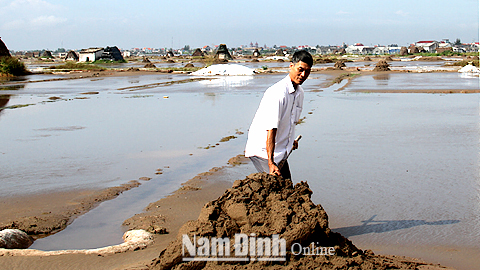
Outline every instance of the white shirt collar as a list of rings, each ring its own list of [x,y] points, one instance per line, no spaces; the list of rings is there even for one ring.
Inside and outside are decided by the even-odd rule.
[[[288,76],[284,79],[288,80],[288,92],[291,94],[295,92],[296,90],[293,85],[293,82],[291,80],[289,75],[286,75]]]

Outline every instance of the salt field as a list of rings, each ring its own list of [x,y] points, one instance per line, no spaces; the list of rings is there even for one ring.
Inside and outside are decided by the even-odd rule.
[[[193,82],[189,74],[149,74],[24,83],[13,86],[0,86],[3,108],[0,112],[0,180],[2,184],[0,196],[16,196],[73,189],[111,187],[145,176],[152,180],[101,205],[72,223],[66,230],[35,242],[33,248],[46,250],[99,247],[121,242],[122,221],[140,211],[149,203],[169,194],[190,178],[211,168],[225,165],[229,158],[243,153],[249,126],[263,93],[270,85],[283,78],[286,74],[258,74],[253,76],[213,77]],[[450,256],[467,251],[480,255],[480,207],[480,155],[479,94],[399,93],[394,91],[466,90],[479,89],[479,77],[466,78],[457,72],[437,73],[388,73],[357,76],[351,82],[325,87],[333,78],[331,74],[315,73],[305,82],[304,122],[297,127],[297,134],[304,135],[299,147],[289,159],[294,182],[308,181],[313,192],[313,200],[324,207],[329,215],[330,226],[364,248],[371,246],[385,251],[403,253],[406,247],[412,250],[432,250],[440,248]],[[249,164],[229,169],[231,182],[256,170]],[[22,80],[36,80],[61,77],[61,75],[31,75]],[[91,239],[84,239],[82,230],[95,231]],[[222,137],[235,136],[232,140],[221,142]],[[162,175],[154,174],[159,167],[165,171]],[[459,251],[448,253],[449,248]]]

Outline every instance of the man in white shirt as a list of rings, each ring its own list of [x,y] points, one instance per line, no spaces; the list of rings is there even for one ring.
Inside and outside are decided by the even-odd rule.
[[[274,175],[281,175],[284,179],[291,178],[288,162],[286,160],[289,152],[298,147],[298,142],[295,141],[295,126],[299,120],[303,105],[304,93],[301,85],[309,76],[313,62],[311,54],[304,50],[295,52],[290,65],[289,75],[266,90],[250,127],[245,152],[245,156],[250,158],[259,172],[267,172]]]

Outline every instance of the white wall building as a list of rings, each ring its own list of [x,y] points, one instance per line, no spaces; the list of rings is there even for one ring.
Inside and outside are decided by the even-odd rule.
[[[436,41],[420,41],[416,43],[415,46],[423,48],[425,51],[433,53],[436,52],[437,47],[438,49],[438,44],[440,44]]]
[[[79,62],[93,62],[100,58],[104,50],[103,48],[91,48],[87,49],[82,49],[79,53]]]
[[[349,45],[345,50],[347,54],[359,54],[363,55],[368,54],[372,54],[374,51],[374,47],[370,46],[364,46],[363,44],[359,43],[358,43],[354,45]]]

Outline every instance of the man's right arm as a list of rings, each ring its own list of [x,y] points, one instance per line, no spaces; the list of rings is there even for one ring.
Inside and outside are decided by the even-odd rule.
[[[269,173],[273,175],[281,175],[280,170],[274,160],[274,152],[275,148],[276,136],[277,129],[276,128],[271,130],[267,130],[266,150],[267,152],[268,159]]]

